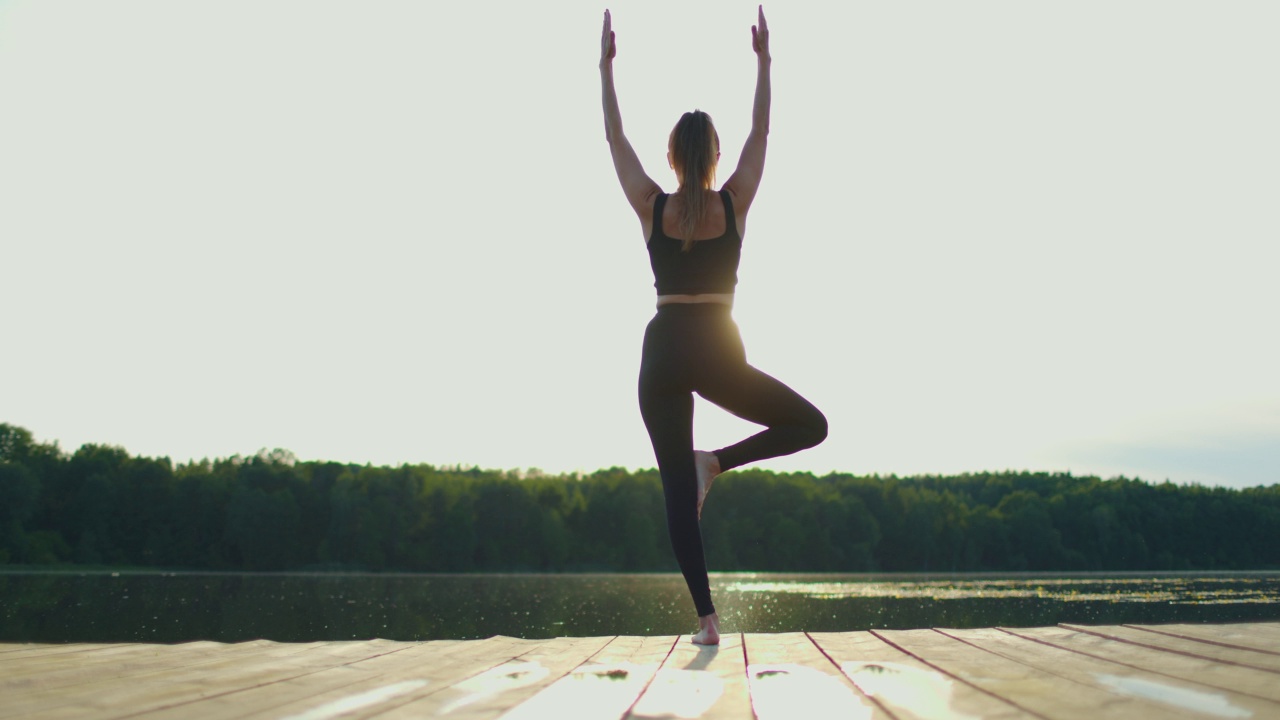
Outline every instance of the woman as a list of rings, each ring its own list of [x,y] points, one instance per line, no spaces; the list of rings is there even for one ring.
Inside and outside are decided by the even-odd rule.
[[[667,195],[645,172],[623,131],[611,67],[617,50],[609,12],[605,11],[600,64],[606,133],[618,178],[642,225],[655,278],[658,311],[645,333],[639,383],[641,412],[653,446],[662,479],[670,540],[699,615],[699,629],[692,642],[705,645],[719,644],[719,623],[711,597],[699,525],[701,507],[714,478],[721,472],[758,460],[789,454],[816,445],[826,437],[827,423],[821,412],[790,388],[747,364],[742,343],[731,313],[743,228],[763,174],[770,105],[770,59],[767,24],[761,7],[757,26],[752,26],[752,45],[757,58],[757,79],[751,128],[736,169],[718,193],[712,189],[719,152],[719,139],[707,114],[697,110],[683,115],[670,135],[668,159],[680,186],[675,194]],[[694,451],[692,433],[693,392],[740,417],[765,426],[765,430],[734,445],[711,452]]]

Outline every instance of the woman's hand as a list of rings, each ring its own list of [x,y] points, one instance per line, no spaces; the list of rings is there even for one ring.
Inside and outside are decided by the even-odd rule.
[[[752,43],[753,49],[757,55],[764,59],[770,58],[769,49],[769,34],[767,22],[761,4],[758,8],[758,25],[752,25]],[[606,31],[608,27],[608,16],[606,11]]]
[[[606,9],[604,13],[604,17],[601,44],[601,57],[600,62],[602,66],[611,61],[616,56],[616,46],[614,34],[611,28],[611,17],[610,12]]]

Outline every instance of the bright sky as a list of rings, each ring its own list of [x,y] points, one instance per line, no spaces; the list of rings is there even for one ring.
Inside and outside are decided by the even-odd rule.
[[[255,0],[0,1],[0,418],[71,449],[95,441],[180,461],[284,447],[305,459],[588,471],[655,464],[634,398],[641,336],[655,297],[640,229],[616,182],[604,138],[597,66],[602,5],[589,3]],[[1280,6],[1271,0],[1218,3],[1163,0],[850,2],[770,3],[774,96],[768,167],[748,224],[735,313],[753,364],[789,383],[827,412],[832,435],[819,449],[762,464],[780,470],[910,473],[1033,469],[1241,486],[1280,483],[1280,97],[1276,92]],[[652,177],[673,191],[664,142],[679,114],[698,106],[715,118],[725,151],[721,179],[729,177],[748,127],[754,77],[750,3],[622,0],[611,5],[619,49],[615,72],[627,133]],[[699,403],[698,445],[714,449],[755,428]]]

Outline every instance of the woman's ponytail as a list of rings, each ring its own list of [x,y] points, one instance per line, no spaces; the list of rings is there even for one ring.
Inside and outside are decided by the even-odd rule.
[[[671,133],[669,144],[673,165],[680,179],[680,185],[677,194],[682,200],[678,220],[679,234],[683,241],[682,250],[687,252],[692,246],[694,233],[705,212],[707,204],[706,190],[711,189],[714,183],[718,154],[718,136],[708,114],[699,110],[683,114]]]

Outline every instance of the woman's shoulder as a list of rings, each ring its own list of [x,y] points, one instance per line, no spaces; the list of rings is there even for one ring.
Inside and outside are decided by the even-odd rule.
[[[731,177],[721,186],[721,192],[727,192],[734,206],[736,214],[741,216],[747,212],[754,199],[758,186],[753,186],[744,183],[742,187],[739,187],[739,183],[735,183],[735,178]]]
[[[661,227],[655,225],[655,214],[664,206],[669,194],[664,192],[660,187],[655,184],[654,189],[643,198],[641,206],[636,208],[637,213],[641,222],[643,238],[646,244],[652,239],[655,227]]]
[[[737,230],[741,235],[750,204],[753,198],[745,195],[736,188],[730,179],[721,188],[720,193],[726,200],[733,213]]]

